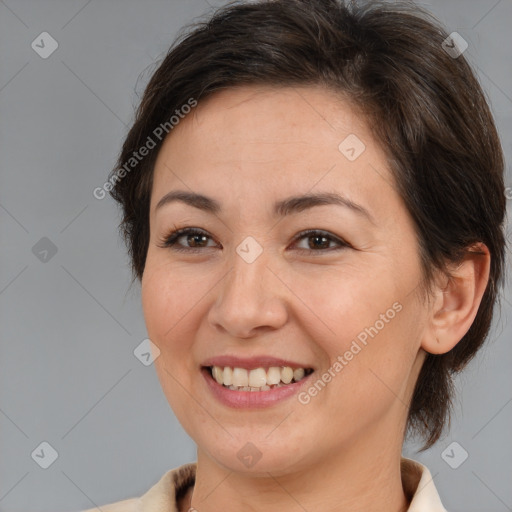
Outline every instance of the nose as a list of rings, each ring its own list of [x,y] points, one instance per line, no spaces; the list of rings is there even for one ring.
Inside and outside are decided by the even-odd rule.
[[[209,311],[208,320],[214,328],[234,338],[247,338],[280,328],[286,323],[288,316],[286,301],[287,288],[272,269],[272,265],[264,251],[255,261],[250,262],[246,261],[235,252],[232,267],[221,281],[216,289],[218,294]]]

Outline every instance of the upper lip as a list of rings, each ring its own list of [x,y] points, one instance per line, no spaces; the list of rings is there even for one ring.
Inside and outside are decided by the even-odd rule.
[[[309,365],[270,356],[254,356],[249,358],[245,358],[229,355],[224,355],[210,358],[203,362],[202,366],[206,367],[217,366],[221,367],[244,368],[248,370],[262,367],[266,368],[271,367],[276,367],[287,366],[293,369],[300,368],[308,369],[313,367]]]

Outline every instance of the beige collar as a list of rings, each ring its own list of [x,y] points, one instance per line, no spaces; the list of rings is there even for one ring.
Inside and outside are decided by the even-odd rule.
[[[150,489],[141,497],[137,507],[137,512],[179,512],[177,508],[177,501],[195,481],[196,462],[186,464],[169,471]],[[402,481],[405,494],[411,500],[408,512],[446,512],[435,486],[430,472],[427,467],[411,459],[401,458],[401,467]]]
[[[195,482],[196,462],[186,464],[166,472],[157,483],[139,498],[133,498],[101,506],[102,512],[178,512],[177,502]],[[430,473],[426,467],[412,459],[401,458],[401,473],[404,492],[410,501],[408,512],[447,512],[442,504]],[[97,508],[81,511],[84,512],[97,512]]]

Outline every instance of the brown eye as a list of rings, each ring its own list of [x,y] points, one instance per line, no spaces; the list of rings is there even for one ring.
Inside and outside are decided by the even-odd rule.
[[[163,239],[159,245],[159,247],[166,248],[171,248],[176,251],[195,252],[203,248],[208,248],[207,244],[208,240],[212,240],[210,236],[205,232],[196,228],[184,228],[172,232]],[[184,243],[178,243],[180,239],[184,239]]]
[[[307,230],[298,234],[295,240],[307,240],[307,248],[299,248],[299,252],[306,252],[310,253],[315,252],[324,252],[352,247],[347,242],[324,231],[316,230]],[[328,247],[332,242],[338,246],[336,247]]]
[[[206,232],[197,228],[182,228],[172,232],[163,239],[159,245],[162,248],[171,248],[172,250],[184,252],[199,252],[203,249],[207,249],[213,247],[207,245],[209,240],[214,241]],[[299,233],[295,238],[295,246],[298,240],[307,240],[307,247],[295,249],[302,253],[323,253],[352,247],[347,242],[325,231],[311,229]],[[183,243],[179,241],[183,239]]]

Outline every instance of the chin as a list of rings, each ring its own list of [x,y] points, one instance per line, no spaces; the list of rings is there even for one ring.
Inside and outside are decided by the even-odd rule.
[[[291,442],[288,438],[289,446],[278,436],[272,441],[267,430],[259,436],[244,436],[236,439],[229,436],[221,443],[213,442],[207,450],[201,450],[214,462],[228,471],[261,477],[268,476],[268,472],[275,476],[287,474],[294,470],[299,470],[303,463],[306,468],[310,463],[305,460],[308,449],[298,442]],[[301,446],[301,450],[297,450],[297,446]],[[312,446],[309,453],[313,450]]]

